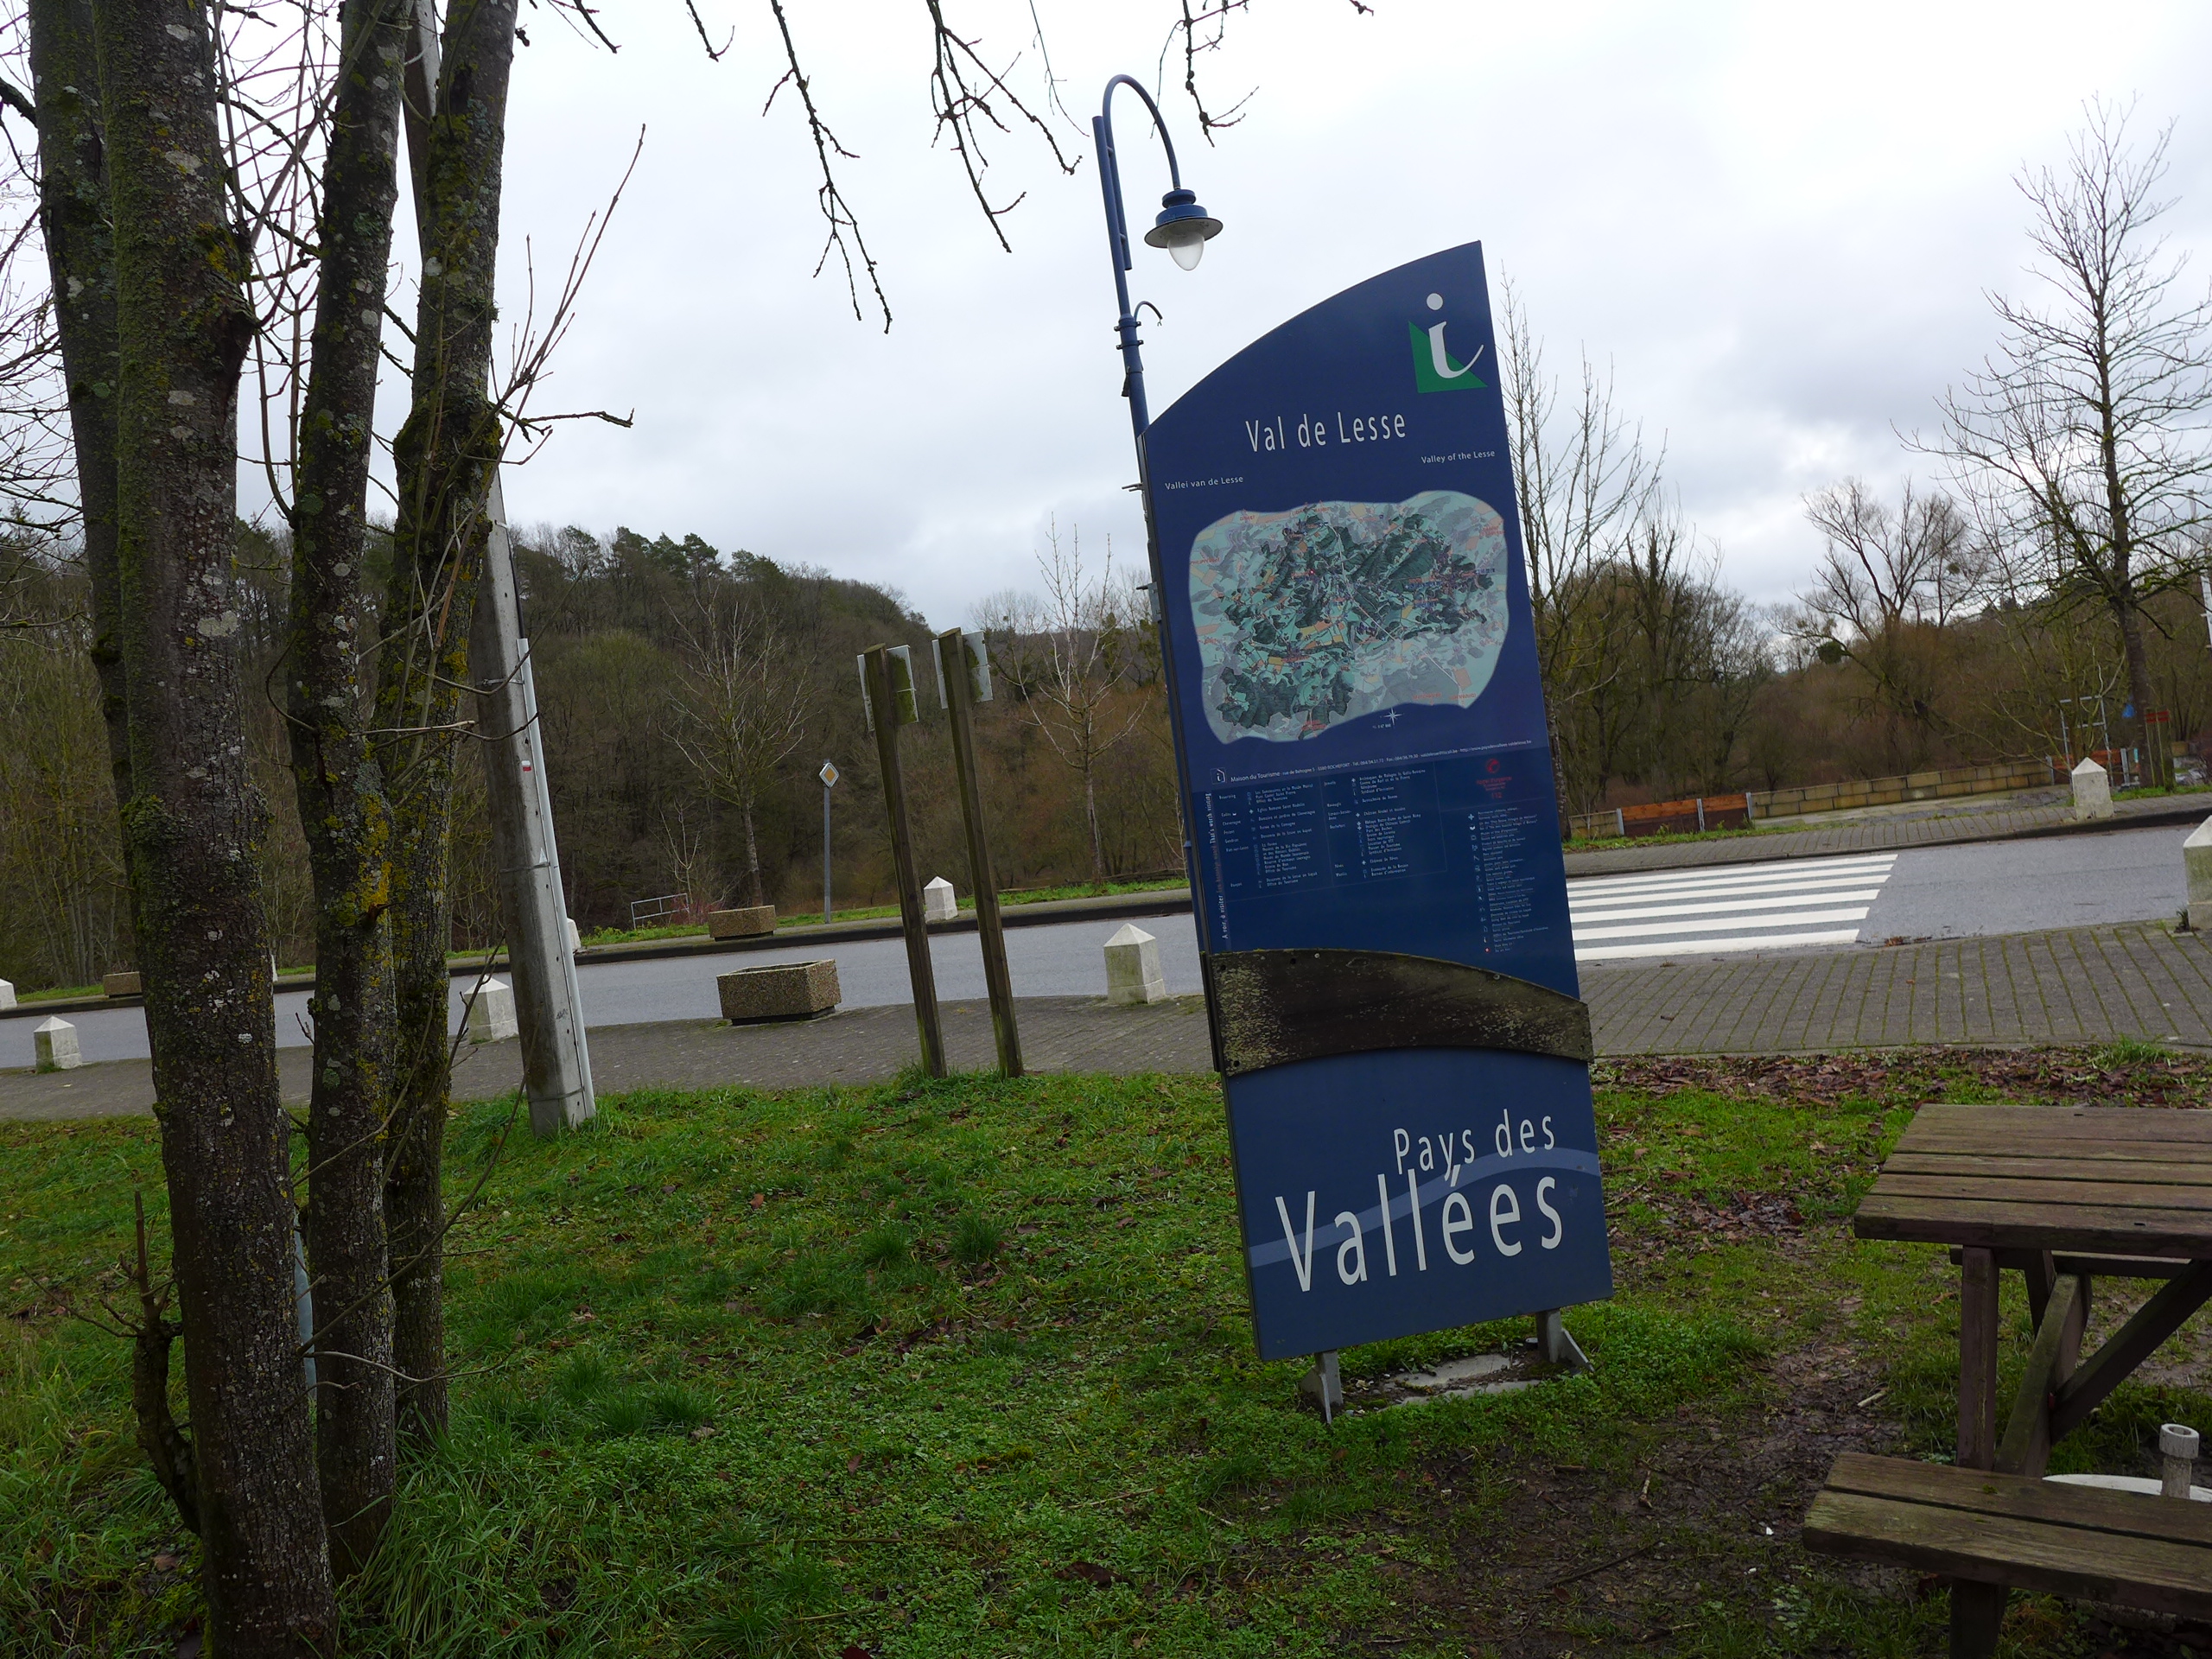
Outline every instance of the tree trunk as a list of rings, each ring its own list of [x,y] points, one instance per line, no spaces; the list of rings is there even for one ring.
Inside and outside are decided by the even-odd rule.
[[[90,0],[34,0],[29,9],[29,56],[39,136],[41,213],[67,396],[94,629],[90,654],[99,677],[117,805],[130,799],[130,782],[124,670],[116,636],[121,608],[116,551],[116,385],[118,378],[114,256]]]
[[[754,804],[749,798],[741,810],[752,906],[757,907],[765,904],[765,888],[760,867],[756,831]]]
[[[171,1219],[199,1491],[211,1648],[231,1656],[315,1654],[335,1646],[335,1615],[295,1320],[287,1119],[279,1107],[268,940],[257,871],[268,810],[248,778],[239,679],[240,606],[234,579],[237,384],[254,324],[240,290],[245,251],[227,218],[208,14],[191,0],[96,0],[93,7],[115,237],[118,338],[116,528],[132,794],[124,814]]]
[[[397,1084],[387,1150],[387,1211],[396,1302],[395,1351],[402,1427],[417,1437],[442,1433],[448,1417],[442,1318],[442,1144],[450,1082],[446,955],[450,936],[449,861],[454,752],[475,590],[489,526],[486,503],[502,435],[488,393],[506,94],[516,23],[516,0],[481,0],[450,9],[443,37],[435,106],[420,164],[417,213],[423,253],[410,412],[393,446],[399,484],[393,573],[383,620],[386,641],[378,690],[376,726],[385,734],[380,755],[394,813],[391,928],[397,1011]]]
[[[397,181],[399,89],[407,38],[409,0],[346,0],[341,16],[341,57],[318,227],[321,257],[310,366],[299,435],[286,683],[293,770],[316,898],[316,990],[309,1004],[315,1042],[308,1137],[311,1167],[307,1235],[316,1313],[318,1464],[334,1572],[347,1578],[367,1560],[388,1518],[396,1469],[391,1294],[388,1282],[381,1135],[392,1068],[391,947],[385,918],[391,894],[389,804],[365,731],[359,656],[371,626],[361,582],[372,430]]]
[[[1106,879],[1106,868],[1096,801],[1095,779],[1095,764],[1088,763],[1083,768],[1086,817],[1093,855],[1095,880],[1103,884]]]
[[[2147,658],[2141,612],[2132,594],[2113,598],[2111,607],[2122,640],[2127,673],[2130,698],[2135,709],[2143,760],[2143,782],[2154,787],[2164,782],[2170,769],[2169,755],[2158,752],[2161,744],[2168,741],[2165,724],[2151,722],[2152,684]]]

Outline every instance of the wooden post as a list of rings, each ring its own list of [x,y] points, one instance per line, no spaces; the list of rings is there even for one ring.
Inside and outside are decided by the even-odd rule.
[[[931,1077],[945,1077],[947,1068],[931,954],[911,839],[898,748],[897,727],[901,723],[899,691],[893,677],[890,648],[878,645],[862,655],[864,678],[884,788],[885,807],[890,836],[924,1068]]]
[[[1997,1454],[1996,1410],[1999,1277],[1992,1249],[1969,1247],[1961,1251],[1960,1329],[1961,1358],[1956,1467],[1993,1470]],[[1994,1650],[2009,1592],[2003,1586],[1954,1580],[1951,1585],[1950,1651],[1954,1659],[1986,1659]]]
[[[971,678],[969,638],[956,628],[936,637],[939,683],[949,715],[972,880],[975,887],[978,928],[999,1065],[1002,1074],[1012,1078],[1024,1074],[992,860],[983,820],[972,725],[972,706],[976,692]],[[979,637],[973,646],[979,658],[983,645]]]

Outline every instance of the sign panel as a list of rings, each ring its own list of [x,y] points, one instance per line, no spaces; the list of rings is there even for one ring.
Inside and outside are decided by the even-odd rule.
[[[1479,966],[1579,996],[1547,729],[1480,245],[1468,244],[1380,275],[1290,320],[1220,367],[1154,422],[1146,437],[1147,488],[1161,553],[1164,626],[1174,661],[1202,936],[1210,951],[1328,947],[1395,952]],[[1304,1354],[1604,1298],[1612,1287],[1587,1068],[1548,1055],[1443,1047],[1335,1054],[1230,1077],[1226,1085],[1249,1277],[1262,1356]]]

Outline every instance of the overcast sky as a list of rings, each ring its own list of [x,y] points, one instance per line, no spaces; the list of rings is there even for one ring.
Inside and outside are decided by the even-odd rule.
[[[2212,53],[2212,9],[2199,5],[1504,6],[1457,0],[1377,0],[1366,17],[1339,0],[1255,0],[1205,67],[1212,101],[1252,92],[1244,120],[1207,149],[1180,91],[1163,99],[1192,185],[1227,227],[1192,275],[1141,248],[1135,281],[1166,315],[1145,333],[1154,410],[1284,317],[1389,265],[1471,238],[1522,291],[1556,370],[1586,350],[1613,370],[1620,404],[1665,446],[1679,499],[1733,583],[1759,600],[1787,598],[1819,550],[1802,517],[1802,496],[1852,472],[1892,483],[1911,467],[1892,429],[1930,425],[1934,398],[1993,343],[1986,290],[2024,288],[2024,207],[2010,180],[2024,162],[2058,162],[2085,98],[2135,99],[2141,137],[2175,119],[2169,232],[2212,275],[2212,127],[2199,88]],[[996,247],[949,151],[930,149],[925,12],[919,0],[787,0],[818,102],[850,150],[841,180],[880,264],[894,322],[854,321],[840,275],[810,276],[822,244],[809,142],[788,91],[762,118],[781,50],[759,0],[699,0],[733,48],[709,63],[676,0],[607,9],[620,54],[587,47],[540,10],[517,62],[502,276],[510,320],[525,308],[527,237],[543,296],[645,128],[644,153],[537,410],[634,410],[632,429],[576,423],[507,482],[512,518],[684,535],[897,587],[938,626],[964,621],[979,596],[1029,581],[1048,522],[1080,532],[1087,556],[1142,558],[1130,443],[1112,346],[1112,294],[1087,124],[1109,73],[1155,79],[1173,8],[1159,0],[1035,0],[1066,105],[1059,141],[1081,165],[1064,177],[1031,135],[998,141],[988,182],[995,199],[1028,193]],[[953,16],[1040,106],[1045,80],[1024,0],[949,0]],[[1166,180],[1131,99],[1116,105],[1132,221],[1146,221]]]

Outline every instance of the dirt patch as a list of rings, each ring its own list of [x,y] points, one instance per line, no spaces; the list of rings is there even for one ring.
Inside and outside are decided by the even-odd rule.
[[[1811,1558],[1797,1537],[1804,1512],[1837,1454],[1848,1449],[1891,1453],[1900,1443],[1897,1427],[1882,1414],[1879,1372],[1862,1354],[1828,1345],[1782,1356],[1768,1366],[1770,1406],[1760,1414],[1706,1413],[1688,1406],[1654,1434],[1624,1470],[1495,1453],[1466,1453],[1424,1465],[1416,1482],[1440,1504],[1460,1504],[1443,1541],[1449,1567],[1405,1567],[1399,1621],[1363,1633],[1363,1646],[1383,1652],[1414,1642],[1463,1643],[1512,1659],[1643,1650],[1723,1620],[1788,1621],[1805,1600],[1800,1585],[1815,1575],[1895,1596],[1912,1591],[1912,1575]]]

